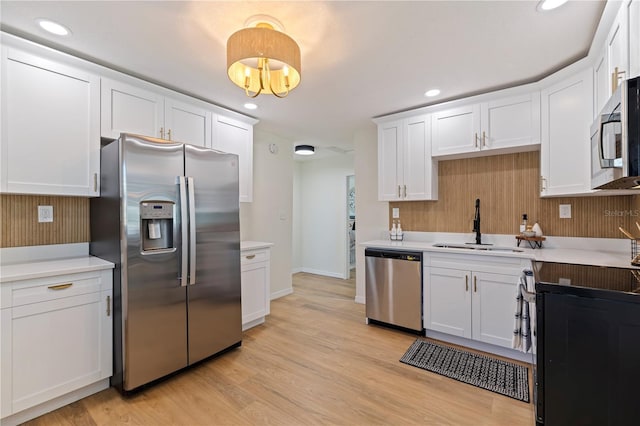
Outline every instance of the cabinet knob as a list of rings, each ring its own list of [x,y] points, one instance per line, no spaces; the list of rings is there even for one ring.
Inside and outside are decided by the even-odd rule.
[[[474,135],[474,147],[478,147],[478,140],[479,138],[478,135],[477,131]]]
[[[477,276],[474,275],[474,293],[477,292]]]
[[[486,133],[484,130],[482,133],[482,146],[484,147],[488,146],[486,144]]]
[[[404,198],[408,197],[407,196],[407,189],[406,185],[403,185],[404,193]]]
[[[164,129],[162,126],[160,129],[160,138],[163,139],[164,139]]]
[[[469,290],[468,281],[469,278],[468,275],[465,275],[465,291],[468,291]]]

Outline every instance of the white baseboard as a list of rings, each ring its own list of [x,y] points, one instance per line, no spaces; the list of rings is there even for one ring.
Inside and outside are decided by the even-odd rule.
[[[244,322],[242,325],[242,331],[245,331],[251,328],[264,323],[265,322],[265,318],[266,317],[262,316],[260,317],[250,321]]]
[[[332,272],[328,271],[318,270],[310,268],[305,268],[303,267],[301,271],[302,272],[318,275],[326,276],[334,278],[343,279],[345,279],[344,275],[340,273]]]
[[[531,363],[534,361],[531,353],[525,353],[512,349],[482,342],[477,341],[432,330],[426,330],[425,334],[427,337],[458,345],[493,354],[527,363]]]
[[[3,426],[12,426],[20,424],[67,405],[93,394],[103,390],[109,388],[109,378],[97,382],[48,401],[1,419],[0,423]]]
[[[291,273],[294,274],[298,273],[303,272],[303,268],[301,267],[295,267],[297,268],[293,268]]]
[[[293,289],[294,288],[291,287],[271,293],[270,298],[270,300],[274,300],[288,295],[293,293]]]

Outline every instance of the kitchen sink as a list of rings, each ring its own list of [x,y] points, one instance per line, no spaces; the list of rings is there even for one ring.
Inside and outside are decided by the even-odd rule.
[[[463,249],[476,250],[488,251],[499,252],[523,252],[523,250],[518,248],[508,247],[495,246],[488,244],[472,244],[450,243],[437,243],[433,245],[434,247],[443,248]]]

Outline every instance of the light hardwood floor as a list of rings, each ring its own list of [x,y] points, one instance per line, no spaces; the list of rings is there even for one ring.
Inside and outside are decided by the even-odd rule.
[[[135,424],[148,425],[321,425],[530,425],[534,423],[533,406],[407,365],[398,361],[417,336],[364,323],[364,305],[354,304],[354,282],[301,273],[294,276],[294,294],[271,302],[271,313],[265,324],[244,332],[242,347],[187,370],[126,399],[113,389],[109,389],[29,422],[33,425],[107,425]]]

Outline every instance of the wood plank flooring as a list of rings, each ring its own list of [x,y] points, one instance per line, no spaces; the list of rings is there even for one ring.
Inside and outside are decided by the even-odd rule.
[[[265,324],[246,331],[241,347],[170,378],[131,397],[123,397],[113,389],[106,390],[31,421],[30,425],[353,425],[530,425],[534,423],[533,404],[528,404],[400,363],[399,359],[417,336],[364,323],[364,305],[354,304],[354,280],[341,280],[301,273],[294,276],[294,294],[271,302],[271,313]]]

